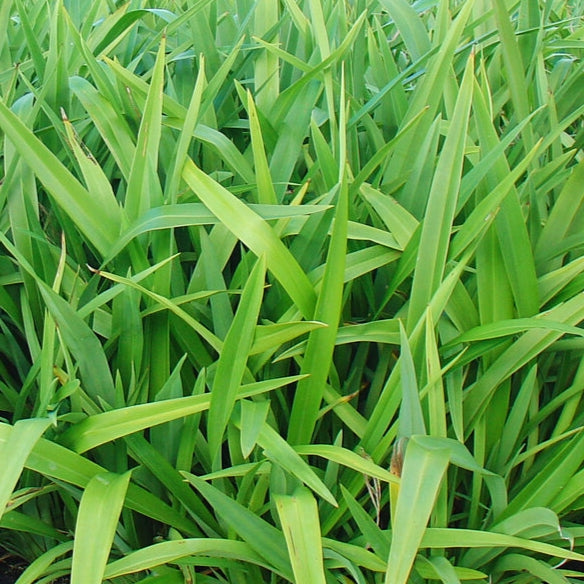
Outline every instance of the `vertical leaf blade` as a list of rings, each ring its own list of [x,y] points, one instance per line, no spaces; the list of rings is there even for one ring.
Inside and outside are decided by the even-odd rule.
[[[128,183],[125,208],[129,221],[133,220],[156,203],[160,195],[160,185],[156,174],[159,145],[161,134],[161,125],[165,52],[166,41],[164,36],[160,45],[142,118]]]
[[[326,582],[323,562],[321,537],[317,503],[310,491],[303,487],[296,489],[292,496],[276,495],[274,499],[288,548],[290,559],[296,582],[304,582],[314,584],[325,584]]]
[[[121,511],[129,483],[131,472],[120,475],[109,473],[100,473],[94,476],[89,482],[82,497],[77,518],[75,540],[73,551],[71,578],[72,584],[101,584]]]
[[[256,263],[245,286],[238,308],[228,332],[218,361],[210,399],[209,420],[209,444],[212,460],[216,457],[219,452],[222,438],[237,397],[237,393],[241,383],[252,344],[262,299],[265,274],[265,262],[262,256]]]
[[[406,584],[411,571],[416,554],[421,543],[436,498],[449,461],[449,455],[447,449],[428,449],[417,443],[415,437],[408,442],[406,451],[393,527],[392,540],[385,580],[385,584]]]
[[[448,134],[437,165],[428,202],[426,214],[423,224],[408,313],[408,330],[412,331],[423,314],[429,301],[438,288],[444,275],[447,253],[460,185],[465,146],[472,96],[474,75],[473,71],[474,59],[471,55],[468,61]]]
[[[310,333],[301,371],[311,376],[299,382],[294,399],[289,425],[288,440],[293,444],[301,444],[310,442],[315,427],[326,381],[329,373],[342,306],[343,278],[347,245],[348,205],[348,188],[344,178],[341,184],[330,244],[325,267],[325,271],[316,309],[313,319],[327,324],[326,328],[315,329]]]

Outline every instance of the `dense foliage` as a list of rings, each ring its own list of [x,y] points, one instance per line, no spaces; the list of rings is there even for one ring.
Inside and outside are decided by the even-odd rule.
[[[584,319],[584,3],[580,0],[281,0],[60,0],[3,0],[0,4],[0,406],[0,546],[32,563],[17,583],[49,582],[69,573],[73,584],[153,582],[417,583],[428,580],[566,584],[584,576],[584,331],[578,326]]]

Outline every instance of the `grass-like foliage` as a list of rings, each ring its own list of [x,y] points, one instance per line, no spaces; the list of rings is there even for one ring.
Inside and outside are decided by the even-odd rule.
[[[424,581],[564,584],[584,575],[584,281],[584,3],[580,0],[149,0],[1,0],[0,5],[0,485],[0,547],[31,562],[17,584],[47,583],[69,573],[73,584],[121,583],[419,583]]]

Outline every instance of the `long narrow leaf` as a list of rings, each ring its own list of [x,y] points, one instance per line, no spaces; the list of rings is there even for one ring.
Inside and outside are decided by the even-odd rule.
[[[199,395],[131,406],[106,412],[92,416],[73,426],[61,435],[61,443],[78,452],[84,452],[101,444],[150,427],[209,409],[211,399],[210,394]],[[300,376],[269,380],[241,386],[238,393],[238,398],[243,398],[261,394],[298,380]]]
[[[408,443],[406,451],[399,494],[397,502],[396,515],[393,521],[393,534],[385,580],[385,584],[405,584],[408,579],[417,551],[421,544],[425,529],[433,507],[444,474],[448,465],[448,454],[446,450],[440,449],[427,449],[417,444],[414,437]]]
[[[72,584],[97,584],[101,583],[121,510],[123,505],[130,478],[130,472],[123,475],[117,475],[113,473],[103,473],[95,475],[88,484],[82,497],[77,518],[75,541],[73,551],[71,578]]]
[[[279,281],[306,319],[312,319],[315,302],[315,294],[305,274],[285,246],[278,238],[270,226],[255,213],[215,181],[204,173],[188,159],[183,172],[183,178],[209,209],[233,233],[259,257],[265,255],[267,267]]]
[[[0,484],[0,517],[4,514],[6,507],[19,478],[31,450],[50,424],[50,419],[30,419],[18,421],[11,430],[7,440],[0,445],[0,463],[3,469]]]
[[[47,147],[25,126],[23,122],[0,101],[0,127],[26,162],[44,185],[59,206],[71,219],[88,240],[100,253],[105,254],[114,242],[119,232],[121,224],[121,215],[113,222],[105,222],[100,219],[101,215],[99,202],[92,198],[88,192],[71,173]]]
[[[295,396],[288,429],[288,439],[293,444],[309,443],[316,423],[325,384],[328,376],[342,305],[343,278],[347,240],[348,204],[348,187],[344,179],[341,183],[333,228],[322,285],[318,299],[314,319],[327,324],[326,328],[316,329],[310,333],[303,363],[302,372],[311,375],[298,384]]]
[[[253,341],[253,335],[256,325],[262,300],[265,274],[265,263],[263,257],[260,257],[250,275],[245,287],[235,316],[227,334],[218,362],[210,398],[209,417],[209,446],[212,459],[216,457],[219,451],[224,433],[235,403]]]
[[[291,496],[279,495],[275,496],[276,506],[286,541],[294,575],[297,582],[308,582],[316,584],[324,584],[326,580],[324,570],[318,511],[316,501],[310,492],[304,488],[299,488]]]

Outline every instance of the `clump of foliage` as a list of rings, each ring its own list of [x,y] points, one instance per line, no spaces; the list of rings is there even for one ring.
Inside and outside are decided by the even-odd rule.
[[[4,172],[0,189],[0,464],[0,546],[32,562],[18,583],[48,582],[70,574],[71,583],[182,582],[415,583],[427,580],[567,583],[583,576],[584,442],[583,424],[584,216],[582,1],[426,0],[209,0],[4,2],[0,3],[0,158]]]

